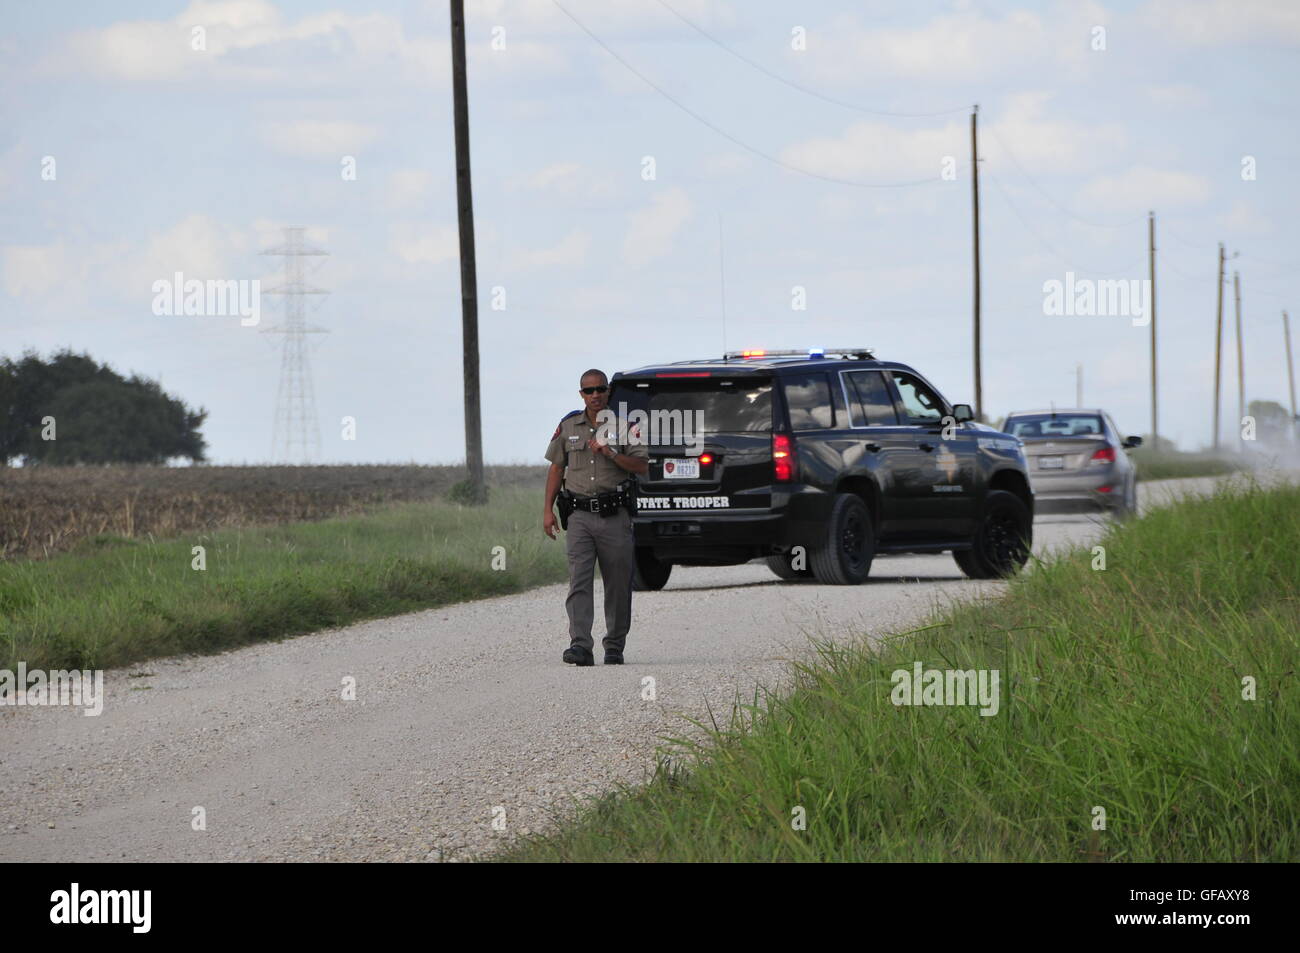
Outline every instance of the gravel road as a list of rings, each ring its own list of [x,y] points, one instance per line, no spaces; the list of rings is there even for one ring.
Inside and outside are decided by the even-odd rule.
[[[857,588],[781,583],[762,565],[676,570],[665,591],[636,594],[626,666],[576,669],[559,662],[567,641],[562,586],[415,613],[212,656],[171,659],[106,672],[103,714],[87,718],[79,708],[0,708],[0,861],[390,861],[466,859],[501,846],[515,833],[541,829],[570,799],[645,780],[660,736],[682,733],[685,717],[703,717],[707,706],[726,712],[737,692],[752,697],[754,685],[780,685],[787,658],[807,653],[806,637],[877,636],[919,623],[946,601],[998,593],[1002,584],[967,581],[947,555],[879,558],[868,583]],[[1089,542],[1102,531],[1097,518],[1061,516],[1036,521],[1038,553]],[[1201,490],[1211,480],[1142,485],[1143,506],[1179,490]],[[355,700],[343,700],[344,679],[355,678]],[[655,699],[643,700],[645,678],[654,679]],[[201,808],[207,829],[195,830],[195,808]]]

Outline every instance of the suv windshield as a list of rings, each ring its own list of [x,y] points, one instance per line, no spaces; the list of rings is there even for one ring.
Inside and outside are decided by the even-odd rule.
[[[1054,437],[1097,436],[1105,432],[1099,416],[1092,414],[1033,414],[1008,417],[1004,431],[1019,438]]]
[[[706,380],[621,380],[614,382],[609,405],[618,416],[624,418],[637,410],[646,413],[650,445],[678,443],[683,426],[696,433],[766,432],[772,430],[772,383],[770,379],[712,379]]]

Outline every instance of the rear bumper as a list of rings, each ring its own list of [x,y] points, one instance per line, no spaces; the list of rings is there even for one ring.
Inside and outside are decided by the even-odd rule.
[[[1087,496],[1075,496],[1037,497],[1035,513],[1040,515],[1101,511],[1121,508],[1124,496],[1120,494],[1094,494]]]
[[[1091,479],[1083,481],[1084,485],[1071,485],[1063,484],[1046,488],[1039,484],[1034,485],[1035,508],[1035,513],[1056,513],[1090,511],[1121,508],[1125,501],[1125,487],[1123,482],[1108,483],[1102,480]],[[1097,487],[1110,486],[1110,492],[1099,492]]]
[[[774,488],[771,497],[773,506],[723,510],[639,512],[633,520],[635,545],[652,549],[657,557],[681,563],[737,563],[784,550],[795,544],[808,544],[821,538],[829,511],[830,495],[813,487],[796,487],[789,490]]]

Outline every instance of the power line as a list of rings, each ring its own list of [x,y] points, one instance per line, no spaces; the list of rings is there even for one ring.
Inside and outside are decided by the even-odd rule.
[[[1210,246],[1203,245],[1199,242],[1188,239],[1166,226],[1163,232],[1173,237],[1179,242],[1198,251],[1203,251],[1208,252],[1212,250]]]
[[[1177,266],[1164,254],[1162,249],[1157,249],[1157,257],[1162,266],[1168,267],[1177,274],[1188,280],[1212,282],[1218,280],[1204,275],[1194,275]]]
[[[684,23],[724,51],[773,80],[797,91],[833,105],[871,115],[900,118],[928,118],[949,115],[968,110],[968,106],[931,112],[913,112],[887,111],[869,108],[834,98],[794,82],[772,71],[758,62],[733,49],[689,19],[664,0],[656,1]]]
[[[625,68],[679,109],[715,133],[751,153],[781,168],[827,182],[861,188],[887,189],[892,188],[905,188],[940,182],[938,175],[921,179],[892,183],[870,183],[843,179],[814,172],[795,166],[752,146],[717,126],[681,102],[638,70],[610,47],[556,0],[552,3],[596,43]]]
[[[1089,274],[1103,277],[1130,273],[1146,259],[1145,255],[1125,267],[1117,269],[1102,270],[1078,267],[1071,264],[1072,259],[1061,252],[1038,232],[1023,215],[997,177],[985,169],[985,176],[993,181],[1015,215],[1030,234],[1038,240],[1042,245],[1074,271],[1083,274]]]
[[[1011,149],[997,132],[995,127],[990,125],[988,129],[1006,152],[1007,156],[1026,179],[1051,204],[1069,217],[1089,226],[1101,228],[1124,228],[1146,219],[1144,214],[1120,223],[1107,223],[1095,221],[1082,217],[1055,200],[1047,191],[1040,186],[1019,161]]]

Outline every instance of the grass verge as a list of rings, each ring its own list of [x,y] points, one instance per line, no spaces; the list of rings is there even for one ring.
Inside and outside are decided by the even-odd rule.
[[[1093,569],[1095,553],[1080,551],[1014,580],[1005,599],[951,609],[932,626],[871,647],[822,645],[816,662],[796,667],[794,688],[738,707],[727,727],[707,726],[703,742],[676,741],[650,785],[612,794],[560,823],[557,834],[526,838],[501,858],[508,861],[1296,861],[1300,856],[1300,707],[1296,678],[1300,633],[1297,557],[1300,547],[1300,488],[1238,488],[1154,512],[1105,536],[1105,570]],[[917,660],[926,668],[1000,671],[1000,708],[987,718],[974,707],[906,707],[892,704],[895,670],[911,673]],[[1245,678],[1254,679],[1254,700],[1243,698]],[[796,829],[799,808],[806,814],[806,829]]]
[[[1243,462],[1225,456],[1167,451],[1156,452],[1143,448],[1130,451],[1131,458],[1137,465],[1139,481],[1146,481],[1209,476],[1227,475],[1244,469]]]
[[[494,487],[490,506],[472,509],[445,502],[401,504],[360,516],[278,526],[237,528],[156,541],[104,536],[83,540],[74,551],[44,561],[0,563],[0,645],[10,670],[22,659],[31,668],[105,668],[171,654],[215,652],[245,644],[381,616],[516,591],[565,579],[564,542],[546,539],[541,532],[536,492]],[[192,546],[205,547],[206,570],[194,570]],[[493,548],[504,547],[504,570],[492,569]]]

